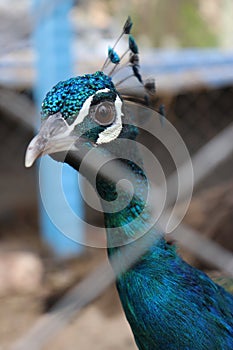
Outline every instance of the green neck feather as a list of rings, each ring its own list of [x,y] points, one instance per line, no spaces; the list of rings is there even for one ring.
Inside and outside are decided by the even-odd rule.
[[[133,242],[145,234],[150,229],[151,223],[150,219],[151,215],[147,202],[147,196],[149,188],[147,179],[143,169],[143,165],[136,146],[126,147],[124,143],[124,155],[125,159],[118,159],[120,165],[127,170],[127,174],[124,178],[128,181],[130,190],[130,184],[133,184],[132,191],[127,191],[119,185],[118,187],[114,182],[108,181],[100,176],[97,176],[97,190],[99,194],[104,213],[105,226],[107,231],[107,242],[110,254],[115,251],[115,247],[119,247],[128,243]],[[116,151],[111,149],[111,153],[115,153],[118,158],[120,153],[118,146]],[[109,162],[103,166],[111,168],[111,162]],[[133,159],[133,162],[127,159]],[[102,173],[104,173],[104,169],[102,169]]]

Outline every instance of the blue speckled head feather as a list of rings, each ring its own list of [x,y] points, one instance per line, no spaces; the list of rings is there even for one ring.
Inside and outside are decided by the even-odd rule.
[[[50,115],[60,112],[65,120],[69,123],[73,122],[74,118],[78,114],[87,98],[95,94],[99,90],[107,88],[114,92],[116,91],[113,83],[111,78],[104,74],[103,72],[98,71],[93,74],[87,74],[68,79],[68,80],[60,82],[51,89],[47,94],[42,104],[42,120],[46,119]]]

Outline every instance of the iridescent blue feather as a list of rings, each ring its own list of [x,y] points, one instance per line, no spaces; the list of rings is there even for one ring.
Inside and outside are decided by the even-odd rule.
[[[118,64],[120,61],[119,55],[110,47],[108,49],[108,57],[113,64]]]
[[[132,52],[134,54],[138,54],[139,52],[138,47],[134,38],[132,35],[129,35],[129,48]]]

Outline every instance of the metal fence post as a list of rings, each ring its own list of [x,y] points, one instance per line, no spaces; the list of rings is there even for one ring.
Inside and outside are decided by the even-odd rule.
[[[37,104],[39,108],[46,93],[51,87],[59,81],[69,78],[72,74],[72,56],[71,51],[72,35],[72,31],[68,16],[73,4],[73,0],[57,1],[33,0],[33,5],[34,31],[33,35],[35,51],[37,56],[36,63],[37,76],[34,91]],[[62,227],[69,227],[69,230],[79,243],[83,241],[84,229],[82,223],[77,226],[77,222],[71,212],[64,215],[62,205],[59,201],[58,188],[58,181],[55,181],[59,165],[47,156],[40,168],[40,175],[42,178],[41,186],[43,186],[45,191],[50,191],[47,200],[51,202],[49,206],[54,211],[52,216],[56,215],[59,216],[59,220],[64,220]],[[83,246],[66,237],[54,224],[50,218],[51,216],[40,203],[40,219],[42,234],[43,238],[56,254],[61,257],[65,257],[77,254],[83,250]],[[63,186],[67,200],[72,208],[78,215],[82,217],[83,209],[81,201],[81,197],[78,188],[78,175],[74,170],[64,165],[63,176]]]

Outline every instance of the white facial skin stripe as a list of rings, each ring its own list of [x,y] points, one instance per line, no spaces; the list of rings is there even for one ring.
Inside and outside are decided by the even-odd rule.
[[[68,127],[69,131],[67,132],[71,133],[74,130],[75,126],[81,123],[88,114],[89,113],[89,109],[91,105],[92,100],[95,95],[104,92],[109,92],[110,90],[106,88],[101,90],[100,90],[96,92],[96,94],[94,94],[91,96],[87,98],[82,107],[77,117],[73,123]]]
[[[116,119],[114,123],[110,126],[100,133],[96,143],[99,144],[105,143],[109,143],[110,142],[118,137],[122,129],[122,117],[121,119],[122,113],[122,102],[118,95],[115,102],[116,112]]]
[[[114,123],[110,126],[100,133],[96,143],[98,144],[107,143],[117,138],[119,135],[122,129],[122,118],[121,120],[122,112],[122,102],[118,95],[115,101],[116,115],[116,119]],[[65,133],[63,133],[63,136],[70,135],[73,130],[74,130],[75,126],[83,122],[84,118],[88,115],[92,100],[95,95],[101,93],[110,92],[110,90],[106,88],[101,90],[100,90],[95,94],[87,98],[87,99],[84,103],[77,117],[74,122],[70,125],[67,124],[67,129]]]

